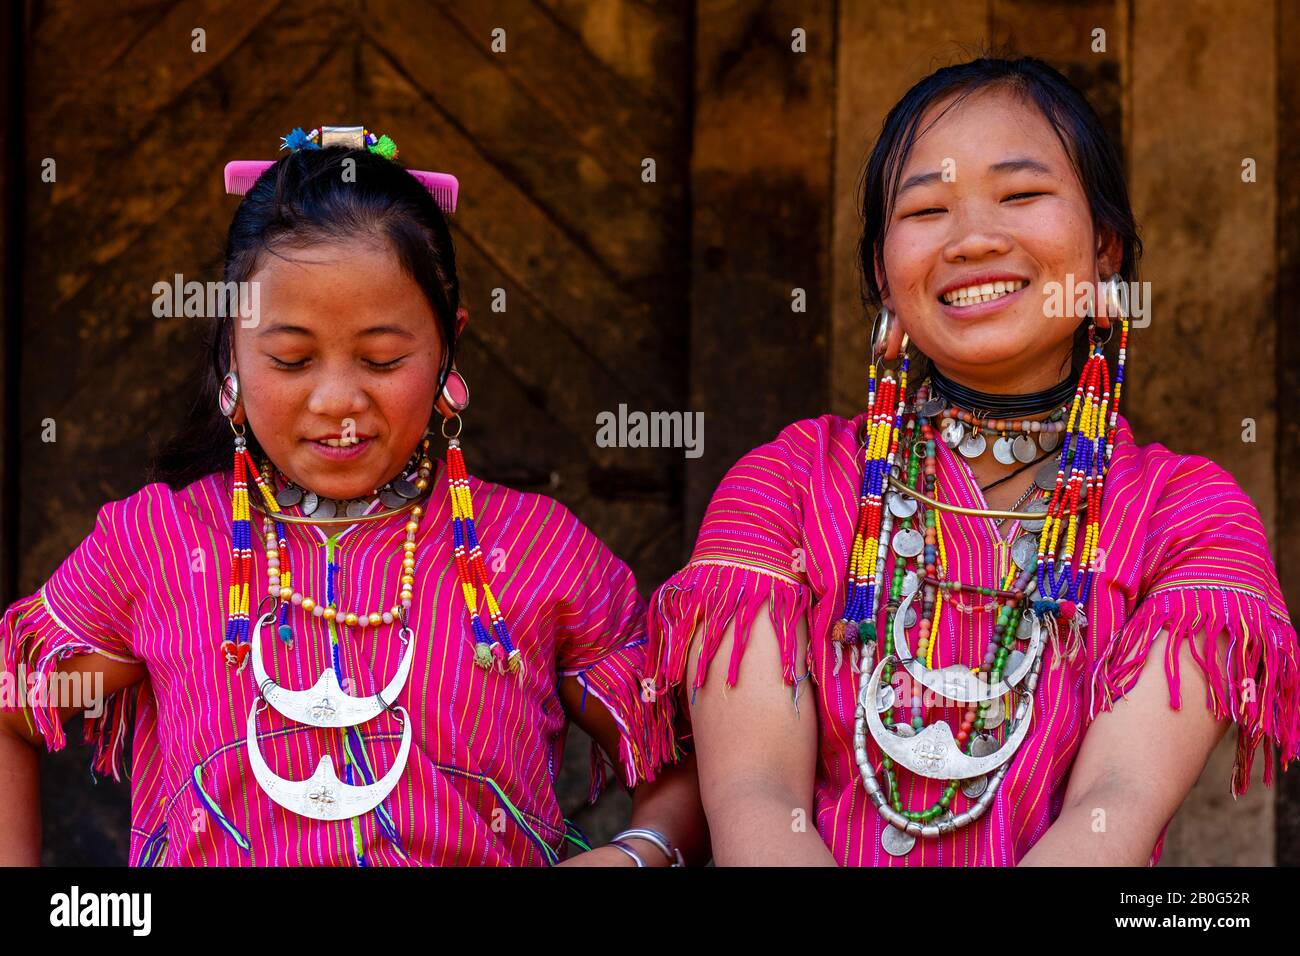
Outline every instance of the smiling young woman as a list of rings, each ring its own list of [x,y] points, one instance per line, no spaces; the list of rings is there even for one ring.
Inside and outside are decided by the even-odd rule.
[[[1300,747],[1300,655],[1257,510],[1227,471],[1206,458],[1138,442],[1117,407],[1126,388],[1128,321],[1117,309],[1141,252],[1118,153],[1083,96],[1041,60],[982,59],[939,70],[913,86],[888,114],[866,168],[860,257],[869,305],[880,307],[865,410],[849,420],[831,414],[794,423],[735,463],[713,496],[690,561],[651,600],[650,642],[658,685],[685,689],[715,860],[721,864],[902,865],[1155,864],[1165,829],[1231,721],[1239,727],[1232,793],[1245,792],[1254,751],[1265,742],[1269,784],[1275,746],[1286,765]],[[1082,312],[1048,307],[1061,287],[1089,289]]]
[[[708,854],[692,765],[661,766],[672,753],[671,702],[650,692],[643,680],[645,607],[630,570],[559,502],[475,479],[467,473],[458,435],[468,393],[452,362],[469,314],[460,305],[454,250],[446,218],[424,183],[355,127],[286,136],[291,152],[251,182],[228,231],[225,281],[258,283],[257,309],[214,318],[204,392],[183,429],[157,458],[153,483],[101,510],[94,530],[36,594],[13,605],[0,621],[5,676],[75,671],[102,677],[107,708],[86,724],[98,771],[132,777],[132,865],[521,865],[558,863],[567,843],[590,849],[562,813],[553,787],[570,720],[587,730],[609,759],[593,759],[593,798],[611,762],[633,793],[633,832],[565,862],[587,865],[663,865]],[[0,721],[0,863],[35,863],[40,845],[34,745],[63,746],[62,722],[74,709],[48,699]],[[445,460],[429,443],[446,435]]]

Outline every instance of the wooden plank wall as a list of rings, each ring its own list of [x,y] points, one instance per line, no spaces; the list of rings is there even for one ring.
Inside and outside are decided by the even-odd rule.
[[[834,5],[826,0],[769,3],[701,0],[697,4],[692,193],[693,250],[691,364],[691,406],[705,413],[705,453],[688,467],[684,545],[689,548],[711,494],[728,468],[749,449],[774,437],[784,424],[826,412],[827,313],[830,302],[830,205],[834,95]],[[803,30],[806,52],[795,52],[795,30]],[[801,289],[807,311],[794,310]]]
[[[1134,201],[1147,245],[1144,274],[1152,283],[1153,306],[1151,327],[1137,331],[1141,347],[1135,347],[1134,429],[1179,451],[1205,454],[1229,469],[1253,498],[1276,542],[1277,393],[1273,366],[1276,329],[1271,291],[1275,282],[1277,145],[1275,4],[1262,0],[1234,4],[1230,13],[1220,4],[1198,0],[1180,6],[1176,19],[1145,3],[1133,5],[1129,97],[1131,144],[1129,167]],[[1274,795],[1262,787],[1262,760],[1249,793],[1234,803],[1227,790],[1235,731],[1215,753],[1187,804],[1170,828],[1167,843],[1172,863],[1246,865],[1272,862],[1274,854]],[[1258,161],[1259,182],[1242,183],[1244,157]],[[1258,441],[1242,442],[1244,419],[1257,422]]]

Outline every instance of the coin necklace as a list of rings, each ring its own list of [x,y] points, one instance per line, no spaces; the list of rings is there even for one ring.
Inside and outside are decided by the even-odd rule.
[[[908,853],[917,835],[934,836],[975,820],[986,810],[1025,732],[1041,662],[1042,640],[1032,621],[1027,634],[1022,627],[1025,597],[1034,590],[1037,555],[1018,540],[1012,554],[1020,573],[1009,571],[1001,589],[965,587],[1002,603],[978,678],[966,679],[967,670],[959,665],[939,673],[939,681],[918,681],[954,699],[970,702],[956,739],[946,724],[924,728],[920,691],[913,696],[911,722],[896,722],[894,731],[885,731],[880,717],[893,724],[894,690],[890,682],[896,661],[893,635],[916,623],[911,605],[919,588],[924,599],[917,659],[898,647],[913,668],[929,676],[943,591],[962,592],[962,583],[944,581],[935,560],[945,567],[940,514],[933,508],[924,509],[925,533],[909,527],[891,535],[893,517],[906,523],[917,514],[919,503],[890,492],[887,503],[881,493],[884,477],[895,465],[905,404],[907,361],[905,357],[898,384],[888,372],[877,388],[874,363],[870,374],[868,431],[860,512],[851,561],[846,614],[831,629],[838,664],[846,645],[852,647],[856,665],[859,640],[866,649],[869,671],[875,652],[875,618],[859,616],[862,604],[874,609],[876,594],[883,594],[884,547],[892,545],[897,555],[889,604],[885,654],[860,693],[855,730],[855,751],[869,794],[887,823],[881,838],[887,853]],[[953,778],[937,803],[923,811],[904,810],[892,768],[895,757],[916,773],[936,777],[988,765],[990,755],[997,755],[996,772],[967,779]],[[908,487],[917,488],[922,457],[925,461],[925,488],[932,494],[936,483],[935,432],[926,414],[949,410],[928,400],[923,386],[908,424]],[[1004,721],[1002,702],[988,692],[1012,689],[1000,679],[1007,668],[1023,683],[1009,740],[1002,746],[988,731]],[[866,751],[866,734],[879,725],[888,793],[882,792]],[[956,817],[950,809],[958,785],[976,804]],[[906,568],[906,559],[919,557],[926,570],[923,576]],[[916,737],[915,749],[897,749],[898,738]],[[1014,647],[1016,639],[1033,638],[1029,654]],[[914,440],[919,424],[923,439]],[[905,587],[908,599],[899,606]]]
[[[423,489],[419,484],[419,479],[412,481],[410,476],[418,470],[419,478],[424,478],[426,488],[432,472],[432,462],[427,458],[428,438],[413,454],[397,477],[366,496],[348,499],[337,499],[324,496],[298,486],[276,469],[267,459],[263,459],[262,472],[279,479],[283,486],[275,494],[276,502],[284,509],[297,507],[303,516],[324,519],[339,517],[359,517],[368,513],[377,497],[388,509],[399,509],[411,500],[418,498]]]
[[[1005,744],[989,732],[1006,720],[1002,697],[1024,678],[1026,688],[1036,684],[1042,646],[1038,629],[1031,626],[1027,635],[1020,627],[1025,589],[1033,585],[1032,568],[1008,572],[1001,588],[974,587],[945,579],[946,555],[942,532],[942,515],[936,508],[923,509],[925,533],[905,527],[892,536],[891,544],[898,556],[886,608],[888,621],[880,663],[874,667],[875,642],[866,645],[866,668],[872,677],[862,684],[855,724],[855,753],[870,797],[887,824],[882,831],[882,846],[896,856],[910,851],[918,835],[937,836],[977,819],[989,805],[1015,751],[1027,732],[1031,699],[1024,694]],[[984,661],[975,673],[959,663],[937,671],[932,667],[944,592],[959,596],[963,591],[991,597],[1000,606]],[[925,489],[933,496],[937,486],[936,433],[926,416],[918,413],[907,422],[908,486],[917,488],[923,463]],[[923,811],[904,810],[894,767],[895,760],[916,774],[950,781],[938,801]],[[922,687],[967,706],[957,736],[942,719],[925,726]],[[897,698],[891,683],[895,664],[901,661],[914,678],[910,719],[895,720],[894,709],[905,710],[909,701]],[[869,732],[881,750],[885,784],[883,791],[865,749]],[[952,814],[951,807],[959,785],[975,803],[960,815]],[[914,659],[905,639],[906,628],[919,624],[918,648]],[[1027,653],[1014,647],[1021,635],[1034,638]],[[924,606],[919,617],[911,606],[920,593]],[[908,575],[914,576],[905,599],[900,602]],[[889,492],[891,510],[899,510],[895,492]],[[926,387],[918,390],[918,405],[925,405]],[[906,568],[908,558],[917,558],[917,571]],[[916,535],[923,536],[924,546],[917,548]],[[1009,667],[1013,650],[1019,658]]]
[[[268,556],[268,597],[278,597],[281,603],[278,636],[287,644],[292,645],[293,635],[287,618],[289,606],[298,606],[306,613],[325,620],[362,629],[392,623],[409,613],[413,596],[416,561],[416,533],[425,510],[419,504],[411,509],[411,515],[406,525],[398,600],[390,607],[369,612],[338,608],[333,579],[336,566],[331,563],[325,602],[294,589],[292,585],[288,544],[283,523],[277,520],[265,533],[265,543]],[[384,493],[390,492],[400,499],[398,508],[427,491],[432,473],[432,462],[428,457],[429,438],[425,437],[400,476],[384,486]],[[301,505],[305,515],[308,501],[285,491],[301,491],[295,486],[283,488],[274,498],[276,512],[286,501]],[[355,499],[346,508],[349,517],[365,515],[373,505],[373,500]],[[333,516],[333,508],[325,515],[318,506],[311,517],[326,518]],[[405,477],[413,467],[418,468],[418,476],[413,483]],[[333,502],[332,498],[321,498],[321,502]],[[306,496],[317,497],[308,491]]]

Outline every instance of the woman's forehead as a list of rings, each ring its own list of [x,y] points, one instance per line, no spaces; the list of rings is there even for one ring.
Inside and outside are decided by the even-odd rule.
[[[264,332],[284,324],[313,333],[373,334],[373,328],[398,327],[417,334],[425,330],[434,332],[431,308],[420,286],[408,275],[386,244],[371,242],[313,244],[309,246],[275,250],[265,255],[249,281],[259,283],[262,308],[268,320]]]
[[[915,166],[926,164],[937,165],[950,154],[986,158],[988,166],[1010,157],[997,154],[1015,151],[1053,167],[1067,158],[1056,130],[1032,100],[1006,87],[999,86],[977,90],[967,95],[952,94],[930,105],[918,124],[916,137],[901,173],[910,174]],[[986,169],[975,169],[975,173],[983,173]]]

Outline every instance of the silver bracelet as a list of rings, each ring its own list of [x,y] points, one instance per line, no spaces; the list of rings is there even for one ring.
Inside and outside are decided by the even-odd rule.
[[[643,868],[648,866],[644,859],[638,854],[634,848],[616,838],[609,843],[609,845],[621,851],[633,859],[637,867]]]
[[[685,867],[684,859],[680,851],[671,845],[665,837],[657,831],[646,828],[630,828],[619,833],[614,837],[614,841],[620,841],[626,838],[641,838],[654,845],[666,856],[673,867]]]

